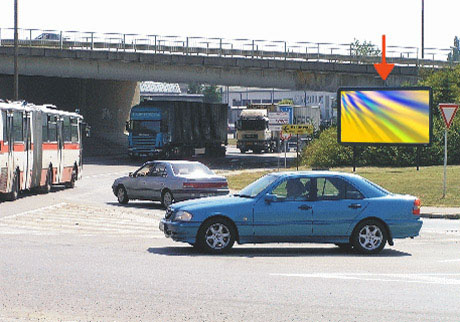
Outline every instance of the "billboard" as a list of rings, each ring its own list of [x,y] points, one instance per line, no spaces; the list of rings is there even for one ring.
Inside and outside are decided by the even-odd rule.
[[[432,98],[431,89],[427,87],[408,87],[406,88],[342,88],[338,90],[338,142],[347,145],[359,144],[368,145],[431,145],[432,129],[431,102]]]

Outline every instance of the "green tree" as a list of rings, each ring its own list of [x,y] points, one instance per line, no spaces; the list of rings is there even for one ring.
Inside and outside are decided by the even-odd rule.
[[[187,94],[203,94],[204,98],[203,97],[204,102],[211,103],[218,103],[222,102],[222,95],[221,91],[219,87],[215,85],[204,85],[195,83],[192,83],[188,85],[188,87]]]
[[[353,43],[351,43],[350,47],[351,51],[351,55],[356,56],[379,56],[381,52],[376,46],[370,42],[365,41],[362,43],[358,40],[355,38]]]
[[[280,105],[294,105],[294,101],[291,99],[284,99],[279,102],[277,103]]]

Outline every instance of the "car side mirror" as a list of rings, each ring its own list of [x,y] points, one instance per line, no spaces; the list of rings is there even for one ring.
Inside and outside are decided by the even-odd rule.
[[[277,200],[277,199],[276,195],[271,194],[267,194],[265,197],[265,201],[267,204],[271,204],[272,202],[276,202]]]

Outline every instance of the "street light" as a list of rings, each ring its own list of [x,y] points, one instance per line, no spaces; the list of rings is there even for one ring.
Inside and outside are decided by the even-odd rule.
[[[422,8],[421,25],[421,58],[424,59],[424,0],[422,0]]]
[[[18,85],[19,81],[18,72],[18,5],[17,0],[14,0],[14,100],[17,101],[19,100],[19,95],[18,91],[19,89]]]

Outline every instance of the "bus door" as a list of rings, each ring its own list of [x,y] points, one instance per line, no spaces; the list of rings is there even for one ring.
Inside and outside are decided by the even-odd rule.
[[[57,126],[57,134],[58,152],[57,154],[58,158],[57,173],[56,178],[57,176],[57,182],[62,182],[63,177],[62,179],[64,165],[63,154],[64,147],[63,128],[63,119],[62,117],[58,117]]]
[[[25,189],[31,188],[31,174],[33,166],[33,158],[32,135],[31,136],[32,129],[32,120],[31,113],[27,112],[24,118],[24,140],[26,160],[25,159],[24,175]]]
[[[13,113],[11,112],[7,112],[7,133],[6,137],[8,142],[8,146],[7,169],[7,176],[8,180],[7,185],[7,191],[11,191],[12,186],[13,184],[13,180],[15,168],[14,155],[14,149],[13,126]]]

